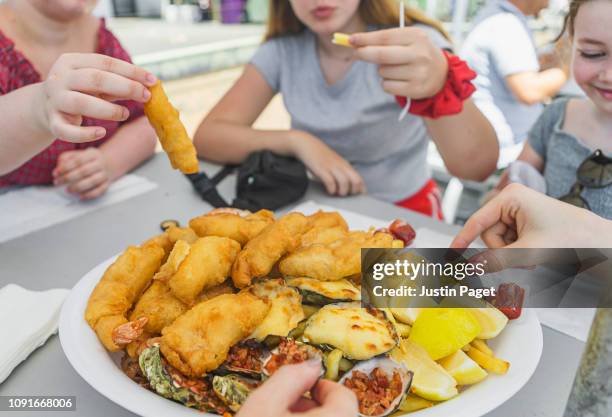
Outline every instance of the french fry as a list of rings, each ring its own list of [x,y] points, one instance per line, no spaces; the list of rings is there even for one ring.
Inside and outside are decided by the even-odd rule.
[[[475,339],[475,340],[471,342],[471,346],[479,350],[489,356],[493,357],[494,355],[493,351],[488,346],[484,340],[480,339]]]
[[[337,45],[338,45],[351,48],[354,46],[350,43],[350,35],[342,33],[334,33],[332,42]]]
[[[161,83],[159,81],[154,86],[150,88],[151,94],[151,98],[144,106],[144,111],[149,121],[155,130],[157,135],[164,150],[168,155],[173,168],[177,169],[186,174],[193,174],[199,171],[197,155],[194,145],[188,135],[184,126],[180,120],[178,111],[170,103]]]
[[[338,380],[340,362],[343,356],[343,351],[339,349],[335,349],[326,355],[325,360],[325,366],[326,370],[325,375],[325,379],[336,381]]]
[[[502,375],[507,373],[511,363],[500,359],[486,354],[477,349],[472,347],[466,354],[480,366],[487,371],[497,374]]]
[[[398,409],[403,412],[407,413],[416,411],[431,407],[435,404],[432,402],[427,400],[411,394],[408,394],[400,404]]]

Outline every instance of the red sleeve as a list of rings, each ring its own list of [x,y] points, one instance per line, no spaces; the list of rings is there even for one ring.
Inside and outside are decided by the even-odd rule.
[[[98,53],[113,57],[128,62],[132,63],[130,55],[123,47],[120,42],[105,25],[105,20],[101,19],[98,42]],[[120,124],[123,124],[130,122],[144,115],[144,106],[142,103],[134,101],[122,101],[117,103],[128,108],[130,115],[128,119]]]

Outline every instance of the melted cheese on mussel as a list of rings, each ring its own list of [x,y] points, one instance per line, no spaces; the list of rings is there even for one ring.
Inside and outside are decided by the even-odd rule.
[[[304,319],[304,314],[301,303],[303,299],[296,289],[286,286],[282,279],[275,279],[257,283],[245,289],[258,297],[271,301],[271,307],[268,314],[263,321],[254,331],[249,337],[262,341],[268,336],[272,335],[284,337],[288,335],[291,330],[295,328],[300,321]]]
[[[330,300],[329,302],[340,301],[361,301],[361,291],[346,279],[335,281],[322,281],[310,278],[293,278],[286,281],[288,286],[297,288],[303,292],[308,292],[316,294]]]
[[[383,312],[370,309],[361,308],[359,303],[329,304],[310,317],[303,334],[304,339],[309,343],[321,346],[330,346],[342,350],[348,359],[365,360],[392,350],[398,343],[399,339],[392,325],[386,318]]]

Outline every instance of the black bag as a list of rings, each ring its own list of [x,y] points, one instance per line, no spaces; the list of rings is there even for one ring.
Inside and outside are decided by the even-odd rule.
[[[187,176],[192,183],[196,191],[202,198],[214,207],[231,207],[253,211],[263,209],[276,210],[298,200],[306,193],[309,181],[304,164],[295,158],[280,156],[269,151],[262,151],[251,154],[241,165],[225,167],[211,179],[204,172]],[[230,205],[220,196],[216,188],[219,183],[236,169],[238,170],[237,176],[236,197]]]

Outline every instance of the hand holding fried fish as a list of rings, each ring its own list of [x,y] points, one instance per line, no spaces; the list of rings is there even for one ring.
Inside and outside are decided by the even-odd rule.
[[[151,94],[151,98],[144,106],[144,110],[146,115],[156,132],[164,151],[167,153],[173,168],[177,169],[186,174],[193,174],[198,172],[199,168],[196,150],[181,121],[178,112],[169,101],[160,81],[150,88]]]

